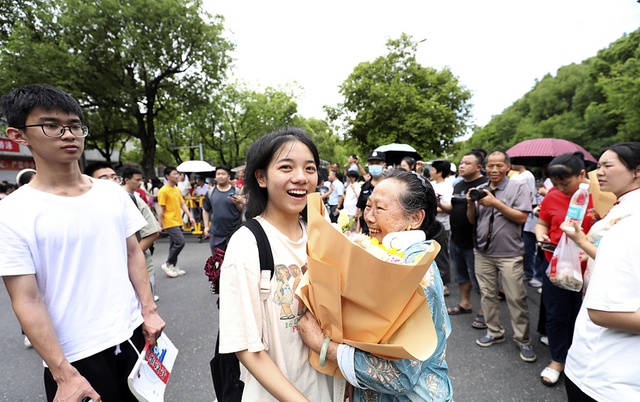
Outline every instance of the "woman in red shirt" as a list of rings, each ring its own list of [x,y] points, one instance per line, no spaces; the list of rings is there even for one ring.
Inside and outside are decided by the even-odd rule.
[[[589,183],[585,172],[584,155],[580,152],[561,154],[552,160],[548,167],[548,175],[554,186],[545,197],[540,206],[539,220],[536,226],[535,231],[538,242],[550,242],[557,245],[563,233],[559,226],[564,222],[572,195],[578,190],[580,183]],[[568,350],[571,345],[575,321],[582,302],[582,293],[562,289],[552,284],[546,274],[543,278],[542,301],[546,310],[546,327],[552,361],[541,373],[541,380],[544,385],[554,386],[563,370]],[[582,227],[586,234],[597,218],[591,194]],[[552,253],[545,251],[546,260],[551,261]]]

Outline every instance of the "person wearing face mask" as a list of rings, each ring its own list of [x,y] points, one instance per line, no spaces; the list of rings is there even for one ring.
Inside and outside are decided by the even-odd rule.
[[[368,227],[363,216],[363,212],[366,206],[368,200],[376,185],[384,179],[382,174],[386,166],[385,152],[375,151],[375,150],[369,154],[367,161],[367,165],[368,173],[371,175],[371,179],[367,181],[362,185],[356,206],[356,220],[357,224],[356,231],[368,234],[369,232]]]

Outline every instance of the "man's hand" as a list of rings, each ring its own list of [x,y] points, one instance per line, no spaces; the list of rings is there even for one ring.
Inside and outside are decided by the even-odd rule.
[[[494,208],[500,203],[502,203],[487,189],[485,188],[481,190],[484,191],[486,195],[486,196],[477,201],[479,205],[481,205],[485,207],[489,207]]]
[[[93,389],[89,383],[73,366],[69,365],[67,369],[65,369],[66,373],[61,377],[55,378],[58,388],[54,398],[54,402],[78,402],[86,397],[90,397],[96,402],[101,402],[102,400],[98,393]]]
[[[211,228],[208,226],[204,226],[203,233],[203,234],[205,238],[209,238],[210,236],[209,229]]]
[[[155,308],[153,310],[145,311],[144,308],[142,313],[144,321],[142,329],[145,339],[150,341],[151,345],[154,345],[157,339],[160,337],[165,326],[166,325],[164,321],[158,314]]]

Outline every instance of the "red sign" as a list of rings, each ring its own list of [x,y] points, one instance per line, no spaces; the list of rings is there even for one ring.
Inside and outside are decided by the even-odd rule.
[[[7,152],[19,152],[20,148],[18,144],[8,139],[0,139],[0,151]]]
[[[18,171],[26,168],[30,168],[35,169],[36,167],[34,160],[30,158],[28,159],[23,159],[11,157],[6,157],[0,156],[0,170],[13,170]]]

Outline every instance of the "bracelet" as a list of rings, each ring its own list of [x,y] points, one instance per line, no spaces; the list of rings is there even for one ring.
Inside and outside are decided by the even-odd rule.
[[[331,339],[330,337],[326,337],[323,342],[323,344],[320,352],[319,363],[320,366],[323,367],[326,365],[326,356]]]

